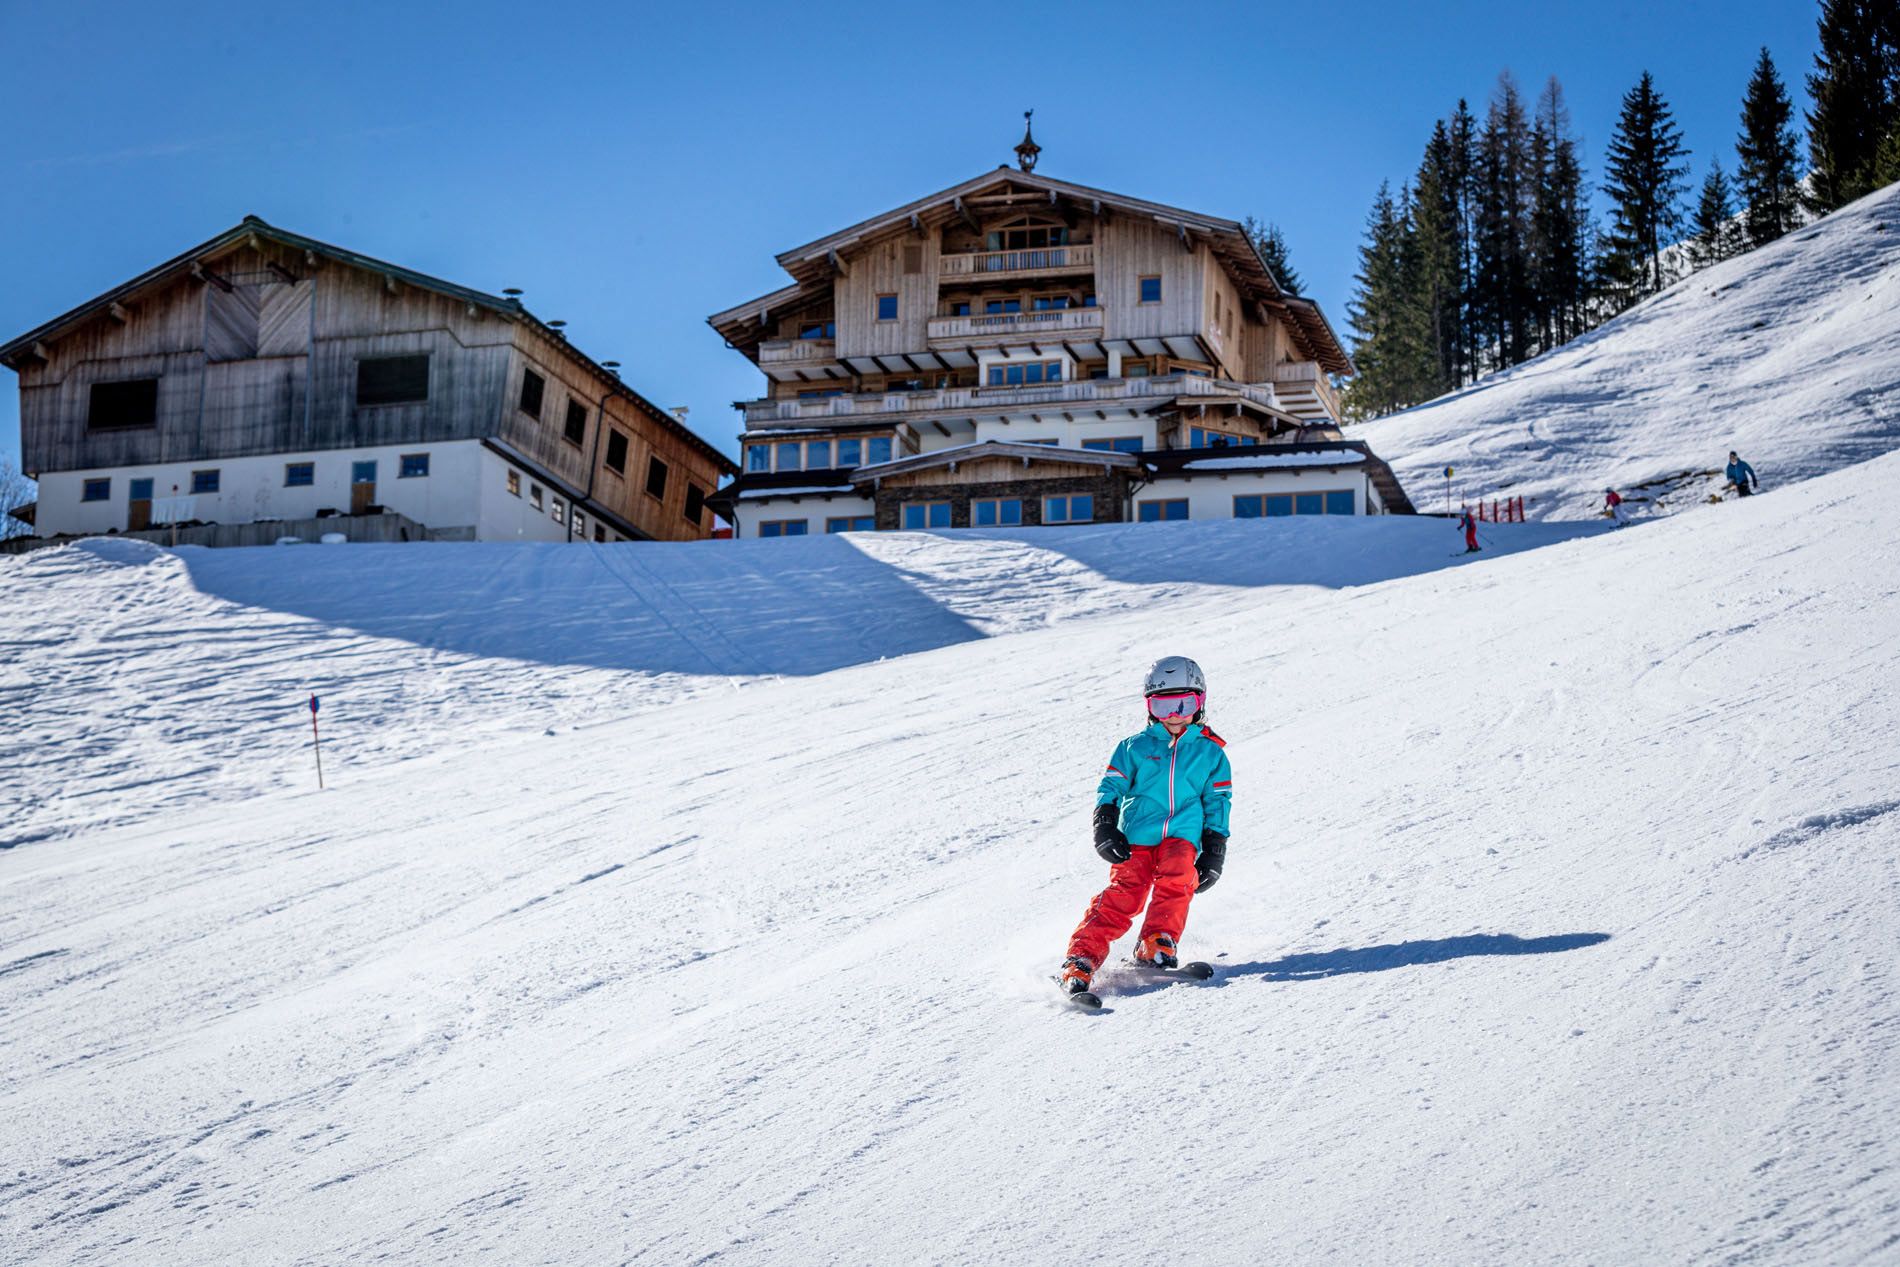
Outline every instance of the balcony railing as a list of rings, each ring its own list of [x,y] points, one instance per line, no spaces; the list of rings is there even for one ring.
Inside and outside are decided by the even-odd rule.
[[[939,277],[949,277],[1091,269],[1094,265],[1094,243],[1082,243],[1042,248],[950,254],[940,256]]]
[[[1177,396],[1238,396],[1268,408],[1281,407],[1269,384],[1247,384],[1181,374],[1149,377],[1081,380],[1030,387],[958,387],[911,392],[844,395],[803,400],[761,400],[745,404],[746,423],[797,422],[876,415],[936,413],[991,413],[1020,406],[1072,403],[1109,403]]]
[[[781,339],[762,342],[759,346],[759,364],[764,365],[799,363],[828,362],[837,360],[836,339]]]
[[[985,342],[1014,337],[1030,337],[1038,334],[1051,335],[1082,331],[1099,332],[1103,327],[1103,310],[1097,306],[1014,313],[932,317],[927,326],[929,340],[954,342],[967,341]]]

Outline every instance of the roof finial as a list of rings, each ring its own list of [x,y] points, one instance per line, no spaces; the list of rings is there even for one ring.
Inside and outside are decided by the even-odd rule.
[[[1033,109],[1024,111],[1025,123],[1025,134],[1023,140],[1015,148],[1019,166],[1024,173],[1033,172],[1041,147],[1034,142],[1031,127],[1031,117],[1034,113]]]

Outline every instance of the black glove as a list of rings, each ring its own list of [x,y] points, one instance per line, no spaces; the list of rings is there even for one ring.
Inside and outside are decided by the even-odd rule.
[[[1118,825],[1119,809],[1113,802],[1096,806],[1094,814],[1094,848],[1103,859],[1113,864],[1127,861],[1131,855],[1129,843]]]
[[[1197,893],[1204,892],[1211,888],[1218,879],[1224,866],[1225,853],[1228,837],[1207,829],[1202,835],[1201,850],[1196,866],[1198,881]]]

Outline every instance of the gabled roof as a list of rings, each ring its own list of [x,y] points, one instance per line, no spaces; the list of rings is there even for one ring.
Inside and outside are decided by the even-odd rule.
[[[636,392],[615,374],[579,350],[563,334],[530,313],[517,298],[493,295],[281,229],[255,216],[246,216],[238,225],[0,346],[0,363],[15,369],[18,358],[40,343],[58,338],[65,331],[94,319],[133,296],[155,286],[168,285],[238,248],[268,241],[364,271],[377,273],[409,286],[445,296],[493,312],[508,320],[524,322],[558,345],[614,394],[632,402],[654,421],[684,439],[728,473],[737,469],[731,460],[672,415]]]
[[[870,242],[893,234],[913,232],[961,218],[975,222],[974,212],[964,201],[1005,188],[1028,209],[1039,195],[1052,204],[1064,199],[1087,206],[1096,214],[1109,213],[1148,219],[1179,233],[1184,242],[1204,239],[1249,297],[1287,320],[1314,359],[1331,372],[1352,373],[1352,362],[1316,304],[1285,292],[1241,223],[1076,184],[1005,166],[979,175],[779,254],[776,259],[797,283],[709,317],[708,322],[736,347],[771,314],[825,297],[840,257]]]

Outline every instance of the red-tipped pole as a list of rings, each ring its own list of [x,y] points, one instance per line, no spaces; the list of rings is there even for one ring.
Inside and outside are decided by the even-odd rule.
[[[320,740],[318,725],[319,700],[316,694],[312,693],[309,702],[313,734],[313,744],[316,760],[316,766],[320,791],[324,786],[321,765]]]

